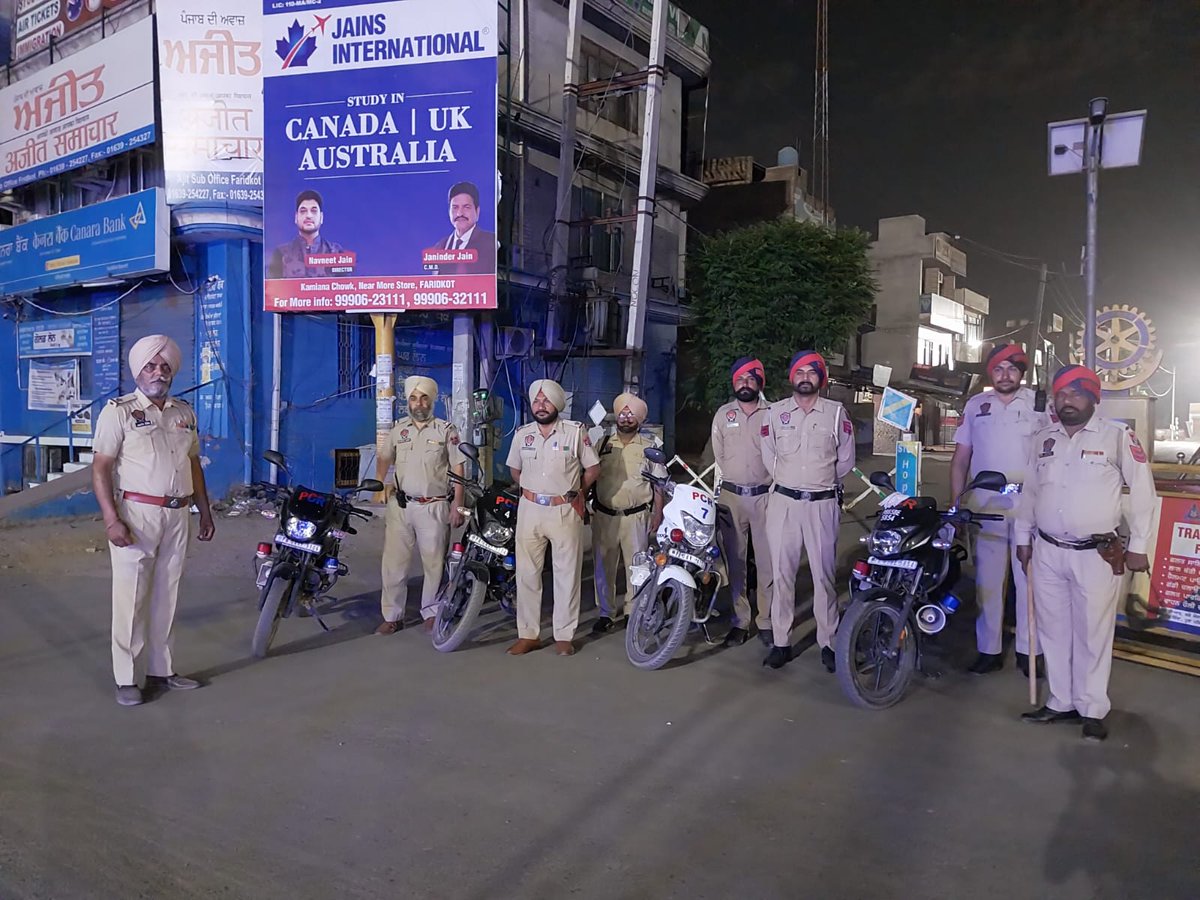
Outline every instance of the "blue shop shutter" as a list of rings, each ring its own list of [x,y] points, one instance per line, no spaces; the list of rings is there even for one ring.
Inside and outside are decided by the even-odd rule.
[[[173,382],[172,392],[181,393],[195,385],[195,331],[194,299],[192,295],[177,292],[168,284],[165,291],[159,286],[141,288],[120,302],[121,312],[120,338],[121,350],[121,394],[131,392],[136,388],[127,363],[129,350],[136,341],[148,334],[160,333],[168,335],[178,343],[182,352],[182,365]],[[194,403],[194,398],[189,394],[188,399]]]

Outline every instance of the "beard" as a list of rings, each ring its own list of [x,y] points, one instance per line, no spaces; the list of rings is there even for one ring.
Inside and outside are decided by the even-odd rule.
[[[808,381],[804,381],[794,385],[794,392],[799,395],[804,396],[812,395],[817,393],[818,389],[818,386]]]
[[[137,385],[148,398],[157,398],[166,396],[169,392],[172,381],[171,379],[156,379],[143,380],[137,380]]]
[[[557,420],[559,415],[556,409],[551,411],[537,411],[533,412],[533,417],[536,422],[541,425],[546,425],[551,424]]]
[[[1064,425],[1072,426],[1085,424],[1091,417],[1093,410],[1089,409],[1085,409],[1087,410],[1066,406],[1056,408],[1056,412],[1059,419]]]
[[[417,409],[409,408],[409,416],[415,421],[421,423],[427,422],[433,417],[433,413],[431,409]]]
[[[636,423],[626,424],[628,423],[617,423],[617,431],[622,434],[629,435],[637,434],[640,429],[640,425]]]
[[[993,382],[993,389],[998,393],[1004,395],[1008,395],[1016,392],[1020,387],[1020,382],[1010,381],[1002,381],[998,382]]]
[[[735,391],[735,396],[738,401],[745,403],[753,402],[759,397],[759,392],[748,387],[744,387]]]

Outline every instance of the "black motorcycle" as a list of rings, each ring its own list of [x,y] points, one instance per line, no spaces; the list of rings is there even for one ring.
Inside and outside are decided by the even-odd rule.
[[[473,628],[486,601],[495,601],[510,616],[516,616],[515,535],[519,493],[516,485],[484,487],[476,446],[462,442],[458,448],[471,462],[474,474],[469,480],[450,473],[450,480],[463,485],[469,518],[462,541],[452,546],[447,558],[446,577],[438,597],[438,607],[432,637],[433,647],[442,652],[450,652],[463,645]]]
[[[382,482],[369,478],[351,491],[336,493],[319,492],[302,486],[280,488],[276,495],[280,525],[272,543],[261,542],[255,555],[260,559],[256,583],[259,589],[259,616],[252,640],[252,654],[258,658],[265,658],[277,633],[280,620],[299,612],[313,616],[324,630],[329,631],[316,609],[316,601],[328,593],[340,577],[348,574],[349,569],[339,556],[341,542],[346,536],[358,533],[350,524],[351,517],[372,518],[373,512],[352,506],[350,498],[359,491],[379,492],[383,490]],[[267,451],[262,458],[288,473],[285,457],[276,451]]]
[[[984,521],[1003,521],[1003,515],[974,513],[958,507],[940,511],[934,497],[913,497],[880,511],[875,529],[860,540],[868,546],[869,559],[856,562],[851,581],[851,603],[843,615],[835,637],[836,672],[843,691],[854,704],[867,709],[885,709],[900,701],[909,685],[921,655],[921,640],[944,629],[948,616],[960,607],[954,592],[968,551],[958,538],[968,527]],[[1003,474],[986,470],[977,475],[967,489],[1003,490],[1007,482]],[[874,472],[869,480],[875,486],[893,493],[896,489],[888,473]]]

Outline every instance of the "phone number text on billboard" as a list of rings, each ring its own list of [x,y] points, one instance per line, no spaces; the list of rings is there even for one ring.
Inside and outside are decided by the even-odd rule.
[[[264,307],[267,312],[332,312],[430,310],[459,310],[496,309],[495,276],[485,275],[463,275],[451,278],[382,280],[378,279],[274,279],[267,281]]]

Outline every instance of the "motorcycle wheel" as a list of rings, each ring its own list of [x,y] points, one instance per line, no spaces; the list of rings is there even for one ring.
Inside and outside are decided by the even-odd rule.
[[[675,582],[668,582],[642,594],[634,603],[626,630],[626,649],[628,659],[635,667],[646,670],[658,669],[670,660],[683,642],[693,616],[694,591]]]
[[[272,577],[264,587],[260,596],[261,604],[260,615],[252,639],[252,653],[254,657],[261,659],[266,657],[277,632],[279,624],[296,583],[288,579]]]
[[[903,618],[901,610],[881,599],[885,594],[873,591],[854,600],[843,615],[836,636],[836,674],[844,693],[858,707],[874,710],[889,708],[901,700],[913,676],[917,653],[916,636],[911,624]],[[895,659],[888,657],[887,650],[897,628],[904,629]]]
[[[440,652],[453,652],[465,642],[476,622],[485,599],[487,584],[476,578],[473,572],[463,566],[455,579],[444,585],[439,595],[438,609],[432,635],[433,646]]]

